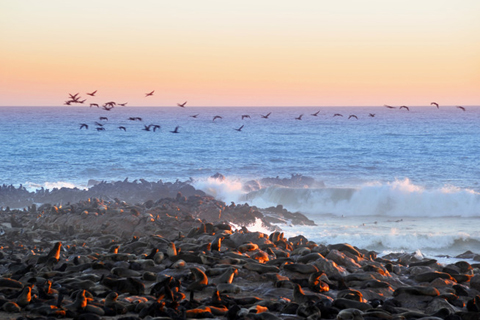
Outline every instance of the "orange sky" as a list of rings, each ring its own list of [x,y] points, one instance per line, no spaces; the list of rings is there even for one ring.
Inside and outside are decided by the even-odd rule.
[[[334,106],[429,105],[432,100],[445,105],[480,105],[480,1],[476,0],[429,0],[301,1],[202,1],[192,0],[175,3],[154,0],[136,1],[111,0],[74,2],[61,0],[5,0],[0,3],[0,106],[39,106],[62,105],[70,93],[79,93],[90,102],[102,103],[107,101],[128,102],[128,106],[173,106],[186,100],[190,106]],[[84,94],[98,89],[97,97],[90,98]],[[153,90],[156,94],[146,99],[145,93]]]

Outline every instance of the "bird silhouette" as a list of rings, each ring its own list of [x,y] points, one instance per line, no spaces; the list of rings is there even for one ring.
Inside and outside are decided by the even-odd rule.
[[[104,124],[103,123],[95,122],[95,125],[99,126],[103,126]]]
[[[213,121],[215,121],[217,119],[223,119],[221,116],[217,115],[213,117]]]
[[[105,128],[103,127],[97,127],[96,130],[99,131],[105,131]]]
[[[84,123],[81,123],[80,125],[80,129],[84,128],[87,129],[88,129],[88,125]]]
[[[294,119],[298,120],[302,120],[303,114],[300,115]]]
[[[94,91],[90,93],[86,93],[86,94],[91,96],[95,96],[95,95],[97,91],[96,89],[95,91]]]
[[[402,107],[401,105],[399,109],[403,109],[402,108],[407,110],[408,111],[409,111],[409,107],[403,105]]]
[[[150,126],[152,127],[154,132],[156,132],[156,130],[161,128],[161,126],[159,125],[154,124]]]
[[[343,117],[343,115],[338,113],[336,113],[332,116],[334,117],[338,116]]]
[[[265,115],[261,115],[262,118],[267,119],[268,119],[268,118],[271,114],[271,112],[269,112],[269,113]]]
[[[74,101],[77,101],[79,99],[78,95],[79,93],[74,94],[76,95],[69,94],[70,99]]]
[[[316,112],[310,115],[314,116],[318,116],[318,115],[320,111],[318,111]]]
[[[185,108],[185,106],[187,102],[186,100],[185,102],[181,104],[179,103],[177,103],[177,106],[184,108]]]
[[[195,118],[197,118],[199,114],[194,114],[196,115],[190,115],[190,117]]]
[[[431,105],[435,105],[437,108],[438,110],[439,108],[439,104],[435,102],[431,102]]]
[[[179,131],[178,130],[180,126],[176,126],[174,130],[169,132],[173,133],[179,133]]]
[[[126,127],[122,126],[119,126],[118,129],[125,131],[126,131]]]
[[[371,117],[375,117],[375,114],[371,113],[369,113],[370,118]]]
[[[154,90],[150,92],[145,94],[145,97],[152,96],[155,90]]]
[[[99,108],[99,105],[95,103],[91,103],[90,106],[91,107],[95,107]]]
[[[464,111],[467,110],[462,106],[457,106],[455,107]]]
[[[99,120],[103,120],[108,121],[108,118],[106,117],[99,117]]]
[[[359,118],[355,115],[353,114],[349,116],[348,119],[354,118],[357,119]]]
[[[242,120],[246,118],[251,118],[250,115],[246,114],[241,116]]]
[[[121,103],[117,104],[120,106],[127,106],[125,105],[129,102],[125,103]]]
[[[242,126],[240,126],[239,128],[235,128],[233,129],[240,132],[244,126],[243,124]]]
[[[395,109],[397,107],[395,107],[388,105],[384,105],[384,107],[391,109]]]

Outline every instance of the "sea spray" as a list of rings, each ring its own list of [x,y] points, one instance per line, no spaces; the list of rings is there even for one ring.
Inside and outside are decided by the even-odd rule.
[[[450,216],[473,217],[480,217],[480,194],[472,190],[449,187],[445,187],[434,189],[428,189],[412,184],[408,178],[388,183],[372,183],[353,188],[308,188],[296,189],[280,187],[270,187],[249,193],[242,198],[251,204],[259,206],[274,206],[280,204],[291,211],[298,211],[308,215],[329,214],[340,216],[380,216],[403,217],[407,216],[414,217],[420,216],[425,217],[445,217]]]
[[[34,192],[39,189],[51,190],[56,189],[66,188],[73,189],[75,188],[84,190],[88,189],[86,185],[76,184],[70,182],[60,181],[53,181],[51,182],[46,182],[42,184],[35,183],[31,182],[27,182],[23,185],[22,185],[26,190],[30,192]]]
[[[227,203],[233,202],[237,202],[245,193],[242,182],[240,180],[225,178],[222,174],[217,176],[200,179],[196,180],[191,184],[197,189],[201,190],[219,200],[223,201]]]
[[[317,226],[281,226],[287,238],[301,234],[318,244],[347,243],[379,252],[406,252],[410,253],[420,249],[430,256],[434,256],[440,254],[454,256],[465,251],[480,247],[480,234],[476,232],[457,231],[464,225],[471,223],[471,218],[458,218],[454,225],[449,218],[415,218],[407,217],[402,219],[394,220],[387,217],[340,217],[329,215],[325,215],[316,219]]]

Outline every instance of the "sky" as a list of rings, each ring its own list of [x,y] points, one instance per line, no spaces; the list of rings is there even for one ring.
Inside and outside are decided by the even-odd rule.
[[[442,105],[480,105],[480,0],[342,0],[334,1],[312,0],[297,1],[245,0],[241,1],[193,0],[172,1],[154,0],[88,0],[76,1],[54,0],[1,0],[0,5],[0,106],[62,106],[70,94],[78,93],[88,104],[114,101],[132,106],[172,106],[187,101],[187,106],[370,106],[396,105],[426,106],[435,101]],[[96,94],[93,98],[85,94],[95,90]],[[146,97],[153,89],[154,95]]]

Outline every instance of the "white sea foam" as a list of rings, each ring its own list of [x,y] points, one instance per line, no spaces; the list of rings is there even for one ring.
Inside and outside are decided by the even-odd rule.
[[[412,253],[420,249],[431,256],[440,254],[454,256],[469,250],[475,251],[480,245],[480,235],[476,232],[474,227],[470,227],[470,233],[456,231],[461,224],[468,225],[469,219],[461,218],[457,225],[452,225],[450,230],[446,225],[443,229],[433,232],[429,231],[428,223],[434,224],[434,229],[439,224],[452,219],[441,218],[446,221],[432,222],[432,218],[405,218],[402,222],[389,221],[385,219],[373,222],[368,220],[369,217],[341,218],[332,216],[316,219],[317,226],[299,226],[289,227],[281,226],[287,237],[291,237],[301,234],[311,240],[320,244],[349,243],[358,247],[381,252],[405,252]],[[358,221],[370,221],[364,224]],[[398,226],[393,227],[394,223]]]
[[[256,218],[254,223],[249,225],[244,226],[251,232],[259,232],[267,234],[269,234],[272,232],[265,227],[260,219]],[[231,226],[232,226],[234,230],[239,230],[243,227],[232,223],[231,222]]]
[[[233,178],[221,178],[207,177],[209,178],[199,179],[196,180],[191,184],[196,188],[203,191],[219,200],[229,203],[230,202],[238,202],[242,198],[245,193],[242,182],[240,180]]]
[[[470,217],[480,217],[480,194],[472,190],[446,186],[441,188],[429,189],[413,184],[408,178],[384,184],[378,183],[371,183],[353,188],[335,188],[295,189],[280,187],[271,187],[250,193],[244,197],[249,203],[259,206],[268,206],[281,204],[287,209],[312,215],[321,214],[331,214],[339,216],[380,216],[403,217],[407,216],[414,217],[420,216],[427,217],[453,216]]]
[[[86,189],[88,188],[84,185],[76,184],[70,182],[60,181],[57,181],[53,182],[46,182],[42,184],[27,182],[23,185],[27,191],[34,192],[37,190],[42,188],[50,190],[57,188],[59,189],[62,188],[71,188]]]
[[[468,250],[475,250],[480,244],[480,235],[475,227],[480,216],[480,194],[470,190],[447,186],[440,188],[430,189],[414,184],[408,179],[394,181],[390,183],[383,183],[374,182],[351,188],[288,188],[281,186],[272,186],[264,188],[259,184],[260,190],[247,192],[239,179],[226,177],[222,179],[209,178],[196,182],[195,186],[225,202],[240,202],[245,201],[260,208],[264,208],[281,204],[290,211],[298,211],[305,214],[316,223],[316,226],[293,226],[279,225],[288,237],[302,234],[309,239],[323,244],[340,243],[349,243],[359,247],[382,252],[388,251],[413,253],[420,249],[430,256],[439,255],[447,255],[454,256]],[[261,225],[259,231],[269,233]]]

